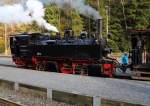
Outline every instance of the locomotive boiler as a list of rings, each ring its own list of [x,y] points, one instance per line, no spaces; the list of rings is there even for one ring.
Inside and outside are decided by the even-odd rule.
[[[97,31],[95,35],[90,35],[84,31],[79,35],[81,36],[74,36],[74,32],[70,29],[65,30],[63,39],[58,33],[53,39],[49,34],[33,33],[25,33],[12,36],[10,38],[11,51],[13,60],[17,67],[24,67],[28,68],[31,67],[37,70],[44,71],[59,72],[69,74],[77,74],[95,76],[99,76],[103,75],[111,77],[113,76],[115,69],[115,63],[113,59],[109,58],[107,58],[107,54],[111,52],[111,49],[107,47],[107,42],[106,40],[102,38],[101,33],[102,35],[102,20],[100,19],[98,20],[97,21]]]

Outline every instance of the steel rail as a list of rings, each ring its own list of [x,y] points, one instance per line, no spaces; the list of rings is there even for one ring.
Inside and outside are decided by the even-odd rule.
[[[6,99],[0,97],[0,106],[25,106],[21,104],[20,103],[14,102],[10,100]]]

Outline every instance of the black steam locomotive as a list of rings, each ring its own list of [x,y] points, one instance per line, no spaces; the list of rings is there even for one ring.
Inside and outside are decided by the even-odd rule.
[[[25,33],[13,36],[10,37],[11,52],[12,54],[13,60],[17,66],[18,67],[24,67],[28,68],[31,67],[37,70],[44,71],[58,72],[70,74],[78,74],[94,76],[106,75],[110,77],[112,77],[114,73],[115,69],[115,63],[113,59],[107,58],[107,54],[111,52],[111,49],[107,47],[107,43],[105,39],[104,39],[100,36],[102,27],[102,23],[101,20],[98,20],[97,30],[97,34],[95,35],[90,36],[89,34],[84,31],[77,37],[75,37],[73,31],[69,29],[64,31],[64,38],[63,38],[58,34],[53,39],[49,34],[33,33]]]

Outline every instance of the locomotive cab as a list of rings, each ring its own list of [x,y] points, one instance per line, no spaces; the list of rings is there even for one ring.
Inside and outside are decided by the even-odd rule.
[[[37,45],[41,45],[41,44],[43,45],[47,42],[44,42],[50,39],[48,35],[44,35],[46,36],[39,34],[41,33],[32,33],[30,34],[24,33],[22,34],[12,35],[10,38],[10,43],[11,55],[12,53],[13,60],[18,67],[24,66],[28,66],[27,65],[32,63],[32,57],[34,54],[33,50],[33,46],[36,44]]]
[[[10,38],[10,44],[11,52],[13,56],[20,56],[21,54],[21,48],[22,46],[27,47],[27,46],[29,43],[29,36],[27,35],[23,35],[21,36],[14,36],[16,37],[12,36]]]

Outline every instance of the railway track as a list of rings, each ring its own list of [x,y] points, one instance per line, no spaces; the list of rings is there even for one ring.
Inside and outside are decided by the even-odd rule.
[[[6,99],[2,98],[0,98],[0,106],[24,106],[20,104]]]

